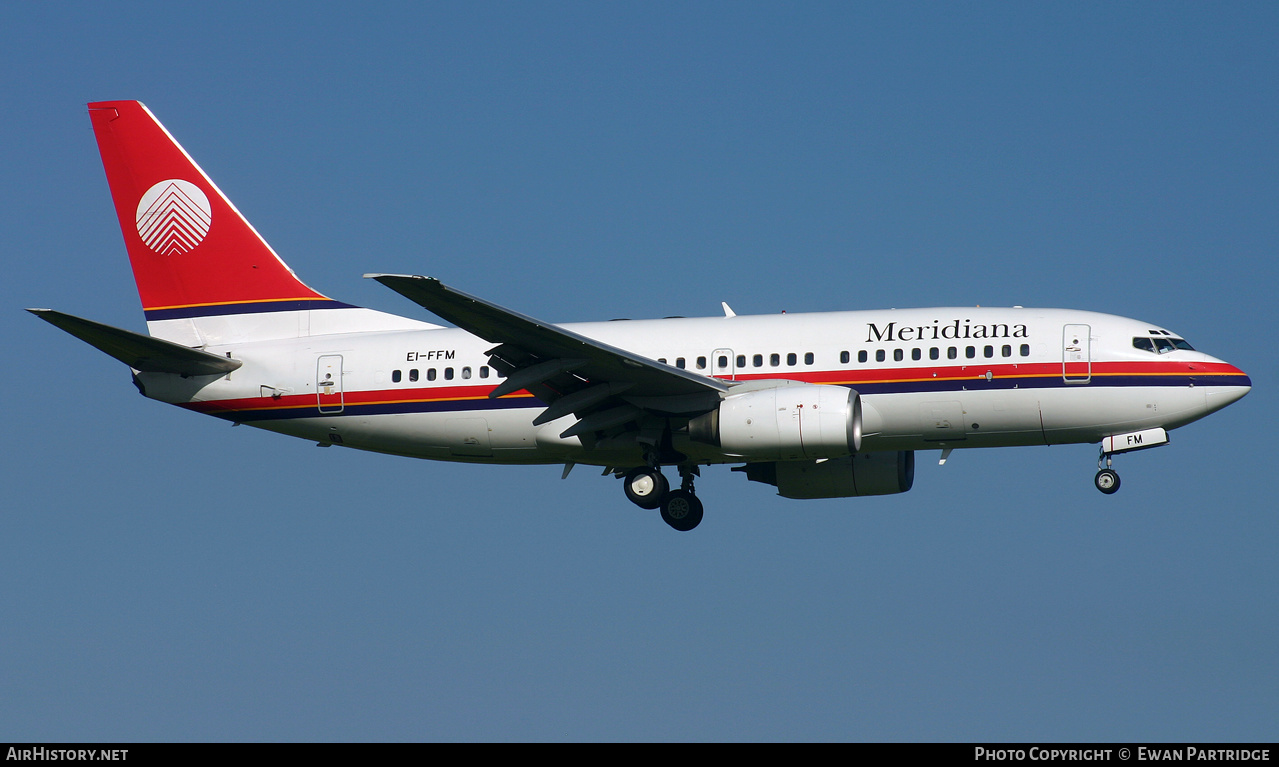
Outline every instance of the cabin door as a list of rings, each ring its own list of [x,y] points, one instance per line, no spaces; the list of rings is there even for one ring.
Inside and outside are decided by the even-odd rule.
[[[1070,324],[1064,326],[1063,335],[1063,378],[1066,383],[1086,384],[1090,381],[1091,375],[1090,342],[1090,326],[1082,324]]]
[[[344,399],[342,379],[342,355],[325,355],[318,358],[317,367],[317,403],[319,412],[325,414],[334,414],[342,412],[344,408]]]

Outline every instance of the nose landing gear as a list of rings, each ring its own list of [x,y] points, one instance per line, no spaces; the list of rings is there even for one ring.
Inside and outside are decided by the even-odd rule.
[[[1107,495],[1117,492],[1120,486],[1120,479],[1118,473],[1111,468],[1112,460],[1112,454],[1103,451],[1099,454],[1098,465],[1099,470],[1095,476],[1094,483],[1098,490]]]
[[[1107,436],[1101,440],[1098,464],[1099,470],[1095,476],[1095,484],[1098,490],[1106,494],[1113,494],[1120,488],[1120,480],[1118,474],[1111,467],[1112,455],[1163,446],[1169,444],[1167,432],[1164,428],[1158,427],[1139,431]]]

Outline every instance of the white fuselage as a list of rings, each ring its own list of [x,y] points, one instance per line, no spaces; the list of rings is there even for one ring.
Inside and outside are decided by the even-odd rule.
[[[1154,352],[1135,345],[1134,339],[1178,338],[1156,326],[1112,315],[1056,309],[995,308],[915,309],[600,322],[563,325],[566,330],[696,373],[731,381],[782,379],[850,387],[861,394],[864,422],[862,452],[1096,442],[1107,436],[1158,427],[1172,429],[1202,417],[1244,396],[1251,383],[1239,369],[1188,347]],[[236,330],[212,334],[206,324],[199,339],[208,351],[242,360],[243,367],[226,376],[186,378],[156,373],[137,374],[147,396],[231,420],[324,443],[430,459],[501,463],[581,463],[608,466],[639,465],[642,457],[634,442],[584,441],[559,435],[576,420],[572,415],[534,427],[533,420],[547,405],[524,391],[492,400],[487,395],[501,381],[485,354],[495,345],[459,329],[441,328],[359,308],[280,312],[261,320],[277,327],[276,340],[238,340]],[[742,462],[744,458],[695,441],[676,429],[674,447],[697,463]],[[171,338],[181,330],[172,325],[158,329]],[[272,335],[254,326],[252,336]]]

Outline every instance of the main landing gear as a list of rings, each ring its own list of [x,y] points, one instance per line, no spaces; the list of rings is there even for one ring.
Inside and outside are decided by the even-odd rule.
[[[1112,454],[1102,451],[1099,456],[1098,463],[1099,470],[1095,476],[1094,481],[1098,490],[1105,494],[1112,494],[1118,491],[1120,484],[1119,474],[1111,468],[1112,460]]]
[[[701,522],[703,515],[703,505],[695,494],[693,479],[698,473],[697,466],[679,466],[679,472],[682,480],[680,489],[672,490],[658,467],[638,467],[627,472],[623,479],[625,495],[631,502],[644,509],[660,508],[661,518],[674,529],[684,532],[692,530]]]

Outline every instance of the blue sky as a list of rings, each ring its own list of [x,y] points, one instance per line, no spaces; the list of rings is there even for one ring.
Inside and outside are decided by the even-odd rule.
[[[0,523],[0,740],[1274,740],[1279,719],[1279,571],[1271,451],[1277,275],[1279,10],[1272,3],[458,4],[16,3],[0,7],[6,119],[0,123],[0,228],[5,234],[0,320],[9,360],[10,433],[0,470],[7,497]],[[307,283],[340,300],[420,317],[420,310],[360,274],[418,272],[550,321],[716,314],[725,300],[739,313],[944,305],[1064,306],[1134,316],[1169,328],[1252,375],[1253,394],[1225,411],[1172,433],[1172,446],[1118,458],[1124,489],[1108,498],[1091,487],[1096,448],[1088,445],[959,452],[943,467],[921,452],[914,490],[896,497],[790,502],[724,468],[703,472],[707,518],[694,534],[676,534],[593,471],[438,464],[331,449],[190,414],[138,397],[121,365],[20,311],[42,305],[140,331],[143,321],[84,103],[142,99]]]

